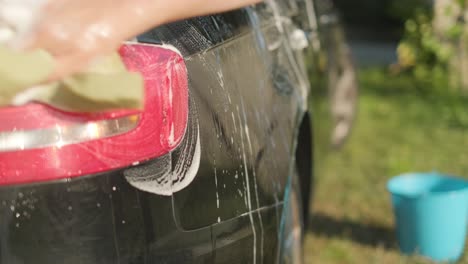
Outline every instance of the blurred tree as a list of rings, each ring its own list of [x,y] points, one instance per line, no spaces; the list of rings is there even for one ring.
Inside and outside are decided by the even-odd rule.
[[[357,31],[367,30],[366,36],[376,39],[388,38],[400,40],[397,51],[399,61],[398,66],[393,68],[399,71],[409,72],[419,79],[438,83],[441,88],[449,86],[459,88],[468,94],[468,54],[468,7],[467,0],[382,0],[378,1],[372,0],[335,0],[336,5],[340,11],[346,25],[351,28],[351,36]],[[394,30],[398,28],[403,30]]]
[[[468,12],[465,0],[435,0],[434,5],[434,13],[433,26],[434,34],[441,43],[444,48],[451,51],[450,57],[448,61],[448,67],[449,79],[452,86],[462,88],[463,92],[468,93],[468,65],[468,29],[466,24],[467,12]]]
[[[427,9],[432,1],[424,0],[407,0],[403,1],[399,0],[391,0],[386,9],[387,14],[391,17],[401,22],[402,24],[409,19],[413,18],[414,15],[417,10],[422,8]]]
[[[404,34],[397,50],[399,61],[399,66],[410,70],[416,74],[416,76],[424,79],[433,76],[434,71],[442,71],[446,69],[447,63],[450,55],[450,51],[446,45],[435,35],[432,24],[433,24],[432,6],[417,6],[412,12],[414,13],[404,22]]]
[[[465,0],[411,0],[414,4],[413,8],[407,10],[407,12],[395,12],[407,17],[404,25],[405,31],[397,50],[399,61],[399,66],[412,72],[417,78],[432,81],[442,81],[440,85],[460,88],[464,93],[468,93],[468,49],[468,26],[465,21],[468,15],[468,10]]]

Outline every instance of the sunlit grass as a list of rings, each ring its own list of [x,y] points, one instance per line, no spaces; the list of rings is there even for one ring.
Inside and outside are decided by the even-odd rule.
[[[468,100],[422,81],[416,81],[409,76],[391,76],[381,69],[367,69],[360,73],[361,91],[359,113],[352,136],[344,148],[337,152],[327,149],[325,133],[318,131],[315,139],[317,150],[315,154],[316,181],[311,230],[306,237],[306,263],[334,264],[343,263],[429,263],[423,259],[403,257],[399,254],[393,232],[393,219],[389,197],[386,190],[386,181],[397,174],[413,171],[430,171],[434,170],[468,178]],[[320,100],[315,105],[315,127],[325,113],[327,107],[320,107]],[[467,257],[460,263],[468,263]]]

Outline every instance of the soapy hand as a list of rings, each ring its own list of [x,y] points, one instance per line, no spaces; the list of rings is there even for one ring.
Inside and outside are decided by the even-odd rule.
[[[31,30],[21,42],[24,49],[43,49],[47,51],[55,58],[56,64],[55,73],[49,78],[54,80],[82,70],[97,57],[107,55],[115,51],[120,43],[132,36],[133,31],[138,31],[142,26],[137,24],[141,14],[138,7],[132,5],[133,0],[49,0],[39,12],[39,16]]]
[[[58,79],[82,70],[96,58],[114,52],[122,42],[161,24],[185,18],[219,12],[259,2],[260,0],[176,0],[169,1],[163,0],[48,0],[40,10],[38,17],[30,31],[21,42],[24,49],[44,49],[53,55],[56,61],[56,69],[51,79]]]

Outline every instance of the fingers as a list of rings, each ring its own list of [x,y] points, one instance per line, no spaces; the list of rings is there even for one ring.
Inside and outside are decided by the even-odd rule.
[[[78,32],[76,37],[72,37],[66,32],[62,32],[60,28],[38,27],[30,37],[21,42],[25,44],[21,48],[24,50],[30,50],[41,49],[46,51],[53,56],[55,63],[55,69],[54,71],[47,81],[55,81],[70,75],[84,71],[89,64],[99,56],[104,56],[114,51],[118,48],[118,45],[111,45],[110,43],[115,44],[111,41],[107,43],[106,41],[92,40],[86,39],[86,33]]]
[[[20,40],[14,42],[17,48],[23,50],[34,50],[39,49],[47,51],[55,60],[55,70],[48,80],[57,80],[72,74],[78,73],[86,69],[86,67],[98,57],[105,56],[117,50],[122,41],[138,34],[146,29],[147,25],[142,25],[142,17],[134,12],[130,12],[135,4],[134,0],[123,0],[119,1],[111,0],[47,0],[38,13],[37,19],[27,33],[20,36]]]
[[[48,77],[47,82],[58,80],[69,75],[83,70],[92,58],[92,54],[86,54],[67,44],[67,43],[51,40],[42,34],[40,32],[21,42],[23,45],[18,48],[29,51],[39,49],[47,51],[54,59],[55,64],[53,73]]]
[[[55,65],[53,73],[48,77],[48,82],[52,81],[56,81],[73,74],[81,72],[87,67],[92,59],[92,57],[85,55],[70,55],[72,56],[55,57]]]

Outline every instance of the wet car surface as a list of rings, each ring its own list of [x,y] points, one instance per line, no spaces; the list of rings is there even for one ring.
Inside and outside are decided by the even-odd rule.
[[[131,132],[121,132],[123,137],[108,135],[109,141],[97,137],[100,144],[90,145],[86,142],[71,142],[64,146],[47,146],[41,156],[47,163],[33,165],[41,171],[51,172],[50,177],[24,168],[21,162],[2,168],[2,163],[14,156],[18,159],[25,153],[42,151],[35,149],[2,150],[0,157],[0,237],[0,263],[300,263],[297,250],[301,245],[302,215],[307,215],[310,192],[312,147],[310,110],[308,106],[310,87],[303,62],[303,45],[294,45],[301,41],[314,43],[319,36],[315,33],[308,41],[306,33],[314,31],[315,12],[312,1],[270,1],[251,7],[222,14],[185,20],[160,27],[145,33],[120,53],[145,74],[147,83],[169,87],[166,93],[155,95],[171,99],[160,114],[160,126],[150,126],[147,134],[129,140],[125,134],[141,132],[146,116],[142,117]],[[88,167],[82,156],[89,155],[102,163],[95,173],[84,173]],[[61,154],[68,148],[68,163],[61,163]],[[14,167],[25,180],[17,183]],[[156,52],[161,64],[149,59],[157,56],[147,53]],[[155,67],[165,67],[166,71],[153,72]],[[84,169],[70,172],[81,164]],[[114,154],[115,150],[122,151],[126,155]],[[154,111],[160,109],[156,107],[144,111]],[[172,100],[174,90],[178,97]]]

